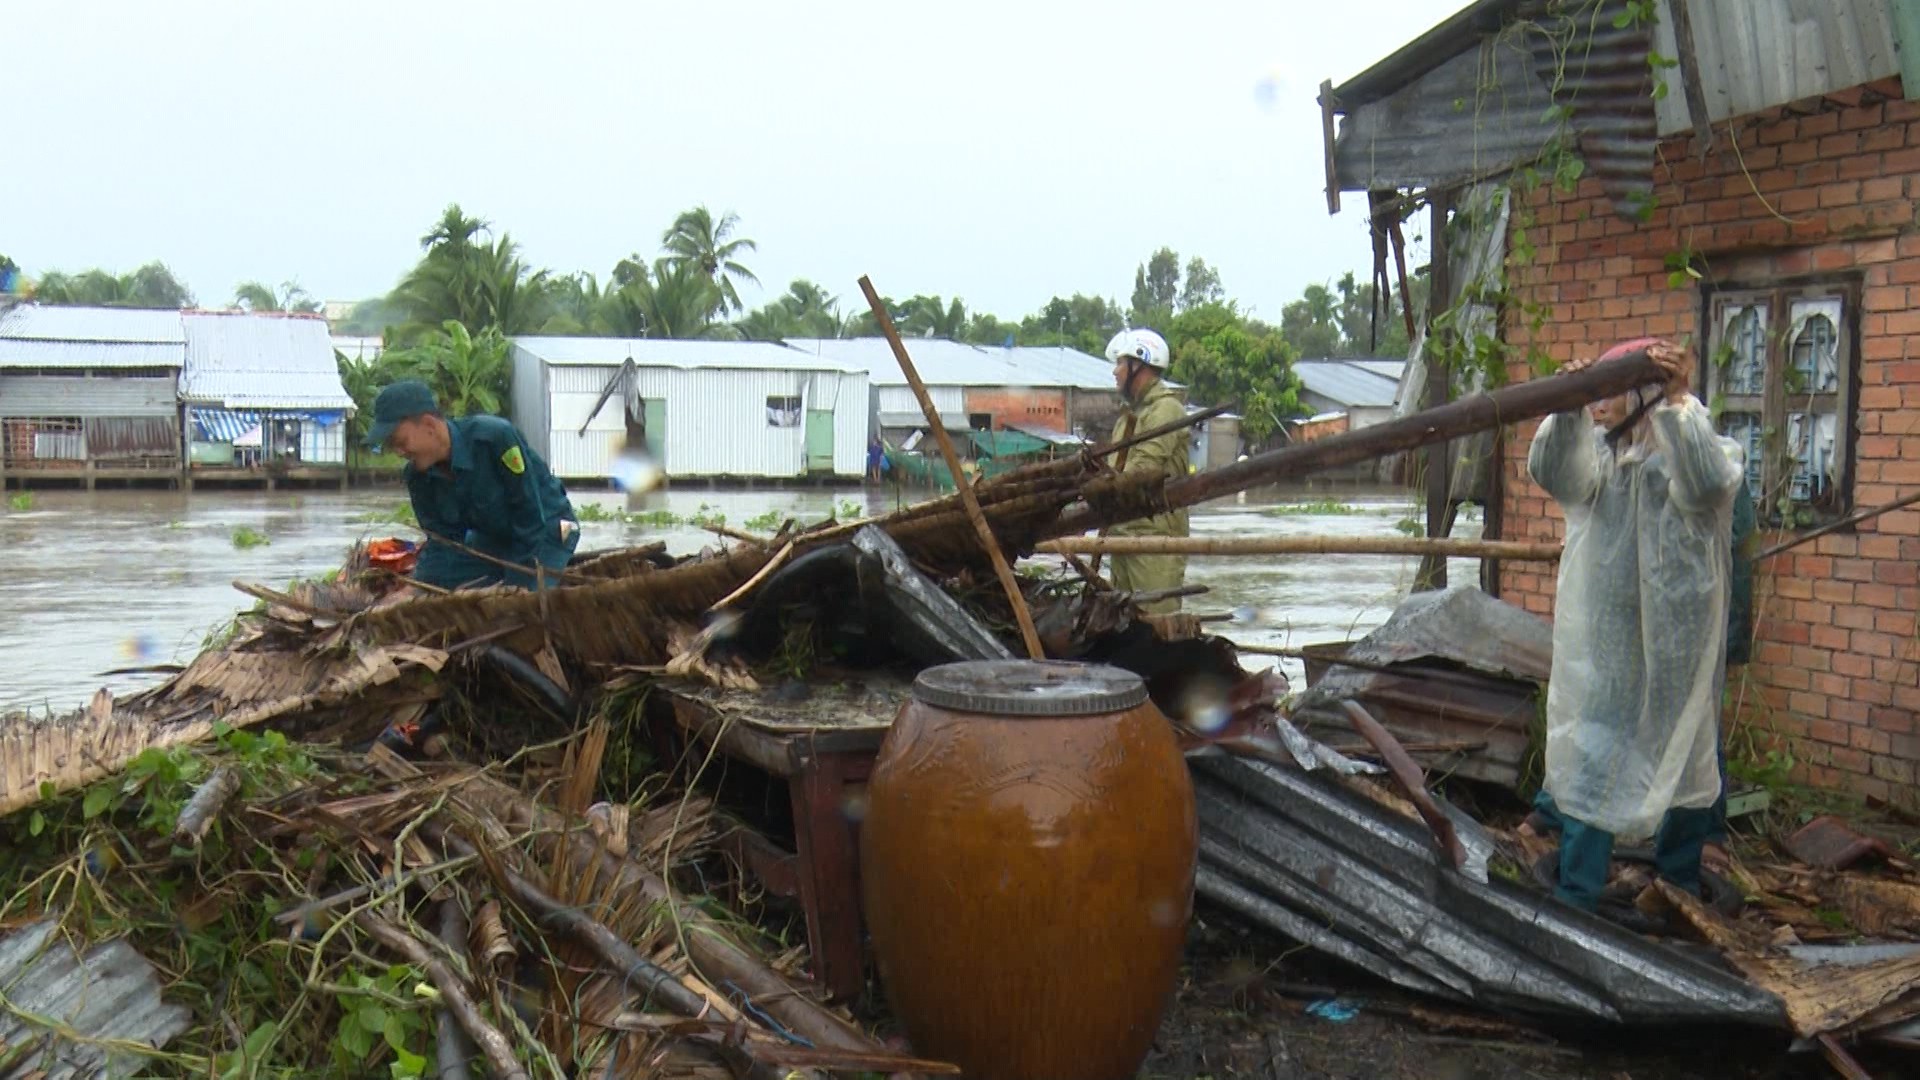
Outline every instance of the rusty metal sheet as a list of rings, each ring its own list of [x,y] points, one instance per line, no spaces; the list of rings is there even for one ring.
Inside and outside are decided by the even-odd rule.
[[[177,421],[173,416],[158,417],[89,418],[84,421],[85,440],[89,455],[96,460],[133,457],[167,457],[178,459],[182,451]]]
[[[185,1007],[164,1002],[156,970],[122,939],[77,951],[61,935],[54,920],[37,921],[0,941],[0,993],[11,1007],[0,1014],[0,1046],[32,1048],[11,1061],[11,1068],[0,1080],[37,1076],[52,1080],[70,1077],[135,1075],[140,1056],[122,1051],[111,1053],[96,1042],[77,1042],[23,1019],[24,1015],[46,1019],[91,1039],[161,1048],[190,1026],[191,1014]]]
[[[1256,922],[1410,989],[1486,1007],[1545,1017],[1574,1017],[1613,1023],[1659,1025],[1712,1022],[1783,1028],[1781,1000],[1732,972],[1711,955],[1644,939],[1599,918],[1550,901],[1545,894],[1496,876],[1483,883],[1447,867],[1421,826],[1352,790],[1330,774],[1201,754],[1190,758],[1201,822],[1200,894]],[[1453,818],[1464,840],[1476,846],[1490,843],[1483,832],[1459,815]]]

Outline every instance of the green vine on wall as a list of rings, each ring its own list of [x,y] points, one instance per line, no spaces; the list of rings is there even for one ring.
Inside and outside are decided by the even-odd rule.
[[[1532,162],[1514,171],[1508,186],[1509,220],[1506,264],[1509,272],[1539,264],[1534,197],[1547,184],[1558,194],[1573,194],[1586,172],[1585,162],[1573,147],[1568,131],[1575,103],[1567,85],[1568,60],[1580,49],[1590,49],[1594,31],[1610,9],[1612,26],[1618,30],[1653,27],[1659,21],[1655,0],[1556,0],[1539,19],[1517,19],[1503,28],[1494,44],[1518,50],[1530,63],[1533,54],[1525,39],[1536,36],[1546,42],[1553,61],[1546,73],[1550,103],[1540,121],[1557,129]],[[1510,365],[1521,359],[1535,375],[1551,374],[1559,366],[1539,343],[1553,310],[1549,304],[1523,297],[1507,283],[1468,282],[1455,302],[1433,318],[1434,337],[1426,346],[1458,384],[1482,378],[1487,386],[1504,385]],[[1697,256],[1690,250],[1668,256],[1669,284],[1677,288],[1700,278]],[[1652,99],[1661,100],[1670,92],[1665,73],[1678,63],[1649,47],[1647,60],[1653,74]],[[1474,104],[1476,118],[1501,89],[1496,70],[1483,69]],[[1506,340],[1499,323],[1526,328],[1529,343],[1522,357]],[[1635,200],[1628,211],[1641,222],[1649,221],[1659,202],[1651,196]],[[1490,309],[1497,314],[1490,332],[1472,329],[1470,315],[1477,309]]]

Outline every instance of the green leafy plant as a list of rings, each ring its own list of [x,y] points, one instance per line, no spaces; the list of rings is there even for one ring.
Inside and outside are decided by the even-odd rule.
[[[231,542],[235,548],[244,550],[268,545],[272,542],[265,533],[248,526],[239,526],[234,529],[231,535]]]
[[[611,510],[599,504],[583,502],[575,506],[577,521],[584,523],[616,522],[622,520],[625,516],[621,511]]]
[[[748,530],[759,532],[766,532],[774,530],[780,526],[784,519],[780,511],[772,509],[748,519],[743,523]]]
[[[1350,515],[1358,512],[1356,507],[1333,498],[1324,498],[1316,500],[1281,504],[1265,508],[1260,511],[1262,516],[1273,517]]]
[[[32,509],[34,501],[32,493],[24,490],[13,495],[8,498],[8,506],[10,510],[24,512]]]
[[[410,502],[397,504],[388,508],[366,512],[355,519],[357,524],[378,525],[400,525],[417,528],[419,523]]]

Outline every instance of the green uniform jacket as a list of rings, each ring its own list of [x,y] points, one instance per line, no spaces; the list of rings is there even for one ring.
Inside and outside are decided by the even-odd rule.
[[[578,521],[563,486],[510,422],[497,416],[481,415],[447,420],[451,442],[449,461],[424,472],[406,466],[405,477],[413,509],[421,528],[430,535],[412,575],[416,580],[450,589],[479,581],[489,584],[508,583],[530,588],[537,586],[532,575],[504,569],[442,543],[436,537],[450,538],[493,557],[522,566],[564,569],[580,539],[577,529],[563,542],[559,522]]]
[[[1190,430],[1182,429],[1133,446],[1128,452],[1124,471],[1129,474],[1157,472],[1172,480],[1187,476],[1189,469]],[[1156,382],[1117,419],[1112,441],[1122,441],[1129,416],[1134,417],[1134,432],[1142,432],[1181,420],[1187,413],[1179,394],[1163,382]],[[1159,536],[1184,537],[1188,535],[1188,511],[1181,509],[1173,512],[1114,526],[1108,533],[1117,536]]]

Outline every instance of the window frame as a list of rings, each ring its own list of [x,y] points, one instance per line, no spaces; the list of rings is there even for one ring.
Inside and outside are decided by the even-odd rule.
[[[804,427],[805,404],[802,395],[788,395],[775,394],[766,396],[765,403],[767,422],[767,427],[778,430],[792,430]],[[792,414],[792,423],[775,422],[777,414]]]
[[[1756,518],[1764,526],[1795,530],[1832,523],[1849,514],[1854,507],[1857,478],[1856,445],[1860,429],[1861,343],[1863,276],[1854,273],[1786,276],[1740,280],[1702,286],[1699,319],[1703,348],[1699,350],[1696,385],[1713,415],[1715,431],[1726,435],[1723,419],[1727,413],[1756,414],[1760,417],[1765,458],[1761,470],[1762,497],[1755,499]],[[1836,415],[1834,497],[1827,507],[1798,503],[1791,519],[1778,506],[1781,496],[1791,492],[1795,459],[1786,443],[1789,414]],[[1841,310],[1835,343],[1836,388],[1804,399],[1788,393],[1786,372],[1793,367],[1793,305],[1799,301],[1838,301]],[[1768,305],[1763,348],[1763,384],[1759,395],[1722,393],[1718,354],[1726,307],[1755,301]]]

